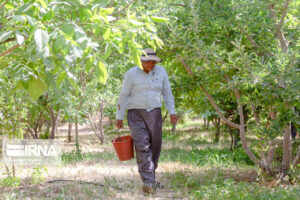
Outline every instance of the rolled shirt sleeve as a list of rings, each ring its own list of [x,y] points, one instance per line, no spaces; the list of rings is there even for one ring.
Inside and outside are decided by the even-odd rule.
[[[161,69],[163,69],[164,77],[163,81],[162,94],[164,101],[166,107],[170,115],[173,114],[175,114],[175,105],[174,98],[172,94],[171,88],[169,80],[168,75],[164,68]]]
[[[127,71],[124,76],[123,84],[118,100],[117,104],[117,108],[116,119],[120,120],[124,120],[125,111],[126,111],[129,98],[132,86],[132,79],[130,76],[130,75],[129,71]]]

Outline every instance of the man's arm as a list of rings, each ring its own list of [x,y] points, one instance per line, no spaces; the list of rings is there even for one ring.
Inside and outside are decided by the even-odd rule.
[[[123,84],[119,97],[117,104],[117,108],[116,119],[119,120],[123,120],[124,118],[125,112],[127,108],[128,100],[131,91],[132,85],[132,80],[130,76],[129,71],[127,71],[124,76]]]
[[[164,75],[163,84],[162,93],[165,105],[170,115],[171,121],[171,123],[175,124],[177,120],[175,113],[175,105],[174,98],[172,94],[171,88],[169,80],[168,75],[164,68],[162,68],[163,70]]]

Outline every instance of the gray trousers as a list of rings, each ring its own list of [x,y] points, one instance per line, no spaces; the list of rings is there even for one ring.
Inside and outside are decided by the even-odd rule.
[[[138,170],[141,177],[143,183],[150,183],[155,181],[155,171],[158,165],[158,161],[161,149],[162,141],[162,123],[161,108],[156,108],[148,112],[146,109],[132,109],[128,110],[127,119],[131,134],[133,139],[133,143],[135,147]]]

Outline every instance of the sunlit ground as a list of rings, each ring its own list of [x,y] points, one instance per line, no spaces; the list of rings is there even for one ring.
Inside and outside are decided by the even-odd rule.
[[[4,163],[1,163],[0,186],[0,199],[125,199],[232,199],[299,199],[300,193],[299,185],[288,185],[270,186],[266,183],[257,182],[258,178],[257,170],[241,148],[231,153],[229,146],[228,135],[221,137],[221,141],[217,144],[213,143],[213,129],[205,130],[202,126],[202,120],[191,120],[182,125],[178,125],[176,133],[171,133],[171,126],[166,124],[163,135],[163,147],[157,172],[158,180],[167,187],[157,191],[155,195],[145,196],[141,190],[141,181],[138,173],[135,159],[123,162],[119,162],[110,141],[116,136],[116,130],[106,127],[105,143],[101,145],[95,134],[86,126],[80,126],[80,147],[82,151],[81,157],[74,153],[75,147],[74,136],[71,143],[67,143],[67,126],[61,126],[56,137],[64,142],[63,148],[62,165],[41,167],[39,173],[31,167],[16,166],[16,177],[20,177],[20,184],[16,186],[9,186]],[[129,134],[128,129],[124,128],[120,133],[122,135]],[[50,181],[54,180],[66,180],[70,181]]]

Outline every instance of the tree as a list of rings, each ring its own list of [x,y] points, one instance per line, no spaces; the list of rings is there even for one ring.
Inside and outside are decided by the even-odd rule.
[[[141,12],[131,11],[131,7],[134,1],[128,3],[124,2],[93,0],[89,1],[83,0],[69,0],[65,1],[47,0],[14,0],[12,1],[5,1],[0,4],[1,17],[0,24],[0,71],[9,74],[11,85],[4,85],[10,94],[24,92],[29,94],[30,100],[25,97],[27,105],[33,110],[34,105],[38,106],[36,101],[43,96],[47,96],[47,111],[50,116],[51,130],[50,137],[54,139],[56,127],[60,118],[79,123],[86,121],[86,112],[99,106],[98,101],[101,94],[92,96],[86,93],[93,92],[100,92],[104,88],[110,72],[109,65],[117,60],[127,60],[141,66],[139,58],[143,47],[140,42],[147,43],[153,47],[162,45],[161,40],[157,37],[154,22],[161,20],[150,15],[145,15]],[[40,118],[36,109],[37,118],[30,114],[27,123],[35,125],[31,127],[37,130],[43,129],[39,120],[45,120],[45,116]],[[121,71],[122,65],[113,70]]]
[[[271,175],[279,174],[284,175],[290,167],[292,153],[290,135],[290,122],[299,122],[299,116],[291,110],[294,106],[299,108],[299,72],[296,59],[299,55],[296,45],[299,33],[296,27],[299,22],[296,17],[297,11],[296,7],[297,3],[293,1],[246,1],[242,0],[232,1],[225,0],[221,1],[188,1],[184,2],[164,1],[160,12],[162,16],[170,18],[170,23],[160,27],[160,38],[166,42],[164,50],[166,59],[182,64],[173,66],[179,83],[189,82],[189,85],[201,90],[218,114],[222,121],[234,128],[239,130],[242,145],[247,154],[254,163]],[[238,109],[239,123],[234,122],[225,117],[224,109],[221,103],[225,94],[235,101]],[[249,146],[246,137],[246,127],[251,128],[248,132],[254,133],[260,138],[259,142],[263,153],[258,157]],[[280,143],[274,143],[284,135],[282,163],[278,169],[273,166],[274,156],[274,148],[281,148]],[[251,111],[250,120],[246,124],[244,107]],[[277,113],[276,117],[270,119],[271,125],[264,128],[271,113]],[[192,99],[196,96],[193,92]],[[191,78],[186,78],[187,74]]]

